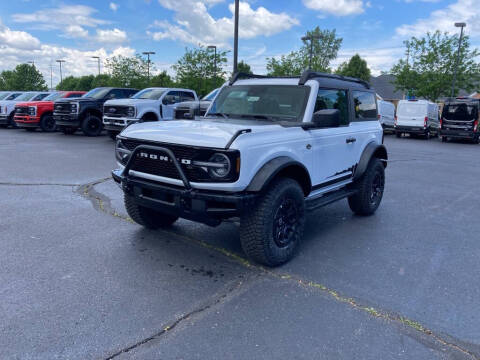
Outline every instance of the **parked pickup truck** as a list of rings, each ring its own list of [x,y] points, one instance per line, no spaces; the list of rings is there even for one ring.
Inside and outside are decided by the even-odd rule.
[[[104,112],[103,123],[110,136],[114,139],[121,130],[128,125],[138,122],[146,122],[164,120],[173,120],[174,105],[187,100],[198,101],[195,91],[187,89],[169,88],[147,88],[137,93],[129,99],[111,100],[107,101],[104,105]]]
[[[153,229],[171,226],[179,217],[214,226],[229,218],[240,218],[239,238],[244,251],[254,261],[270,266],[281,265],[293,257],[302,239],[306,216],[306,212],[342,199],[347,199],[352,212],[361,215],[372,215],[381,203],[384,191],[387,152],[383,142],[383,130],[377,118],[377,104],[375,91],[364,80],[307,71],[299,78],[273,78],[244,74],[242,79],[238,73],[222,88],[204,117],[197,120],[184,120],[133,124],[122,131],[116,142],[116,157],[119,168],[111,173],[114,179],[123,188],[125,207],[130,217],[140,225]]]
[[[40,101],[51,93],[47,92],[36,92],[30,91],[28,92],[17,92],[13,93],[4,100],[0,101],[0,126],[7,126],[16,127],[16,124],[14,120],[15,106],[18,102],[33,101]]]
[[[53,118],[54,101],[63,98],[77,98],[82,96],[86,92],[82,91],[61,91],[50,94],[41,101],[37,101],[18,103],[15,106],[15,111],[14,120],[17,126],[17,127],[26,129],[28,131],[35,131],[39,126],[43,132],[52,132],[56,130],[56,124]]]
[[[96,136],[100,135],[103,129],[102,119],[103,113],[103,105],[107,100],[129,98],[139,90],[127,88],[100,87],[91,90],[80,98],[74,99],[60,99],[54,102],[54,111],[53,115],[57,126],[64,134],[73,134],[80,127],[86,136]]]
[[[198,101],[188,101],[179,103],[175,105],[174,112],[174,119],[195,119],[196,116],[204,116],[215,97],[220,89],[218,88],[208,94]]]

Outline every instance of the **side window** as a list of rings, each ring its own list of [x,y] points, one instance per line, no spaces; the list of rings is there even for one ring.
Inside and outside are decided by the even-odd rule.
[[[177,103],[181,101],[181,96],[179,91],[170,91],[163,99],[162,103],[165,105],[169,105]]]
[[[353,91],[353,98],[355,110],[355,118],[358,120],[368,120],[377,119],[377,108],[375,94],[370,92],[360,91]]]
[[[349,125],[348,112],[348,102],[347,93],[345,90],[331,89],[319,89],[316,101],[314,112],[321,110],[328,109],[338,109],[340,112],[340,120],[341,125]]]
[[[183,91],[181,92],[182,96],[182,101],[191,101],[195,100],[195,98],[192,92],[187,92]]]
[[[137,91],[132,89],[125,89],[124,92],[124,96],[125,98],[129,98],[134,95]]]
[[[39,101],[43,99],[44,98],[50,94],[40,94],[36,96],[30,101]]]
[[[72,93],[68,95],[67,98],[75,98],[83,96],[81,95],[83,94],[76,93]]]
[[[112,89],[108,94],[106,98],[109,99],[120,99],[125,97],[124,93],[122,89]]]

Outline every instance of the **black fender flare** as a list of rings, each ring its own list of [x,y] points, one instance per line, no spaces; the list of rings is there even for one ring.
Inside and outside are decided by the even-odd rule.
[[[285,172],[285,175],[293,178],[298,181],[306,196],[311,190],[311,181],[308,170],[306,168],[303,164],[287,156],[280,156],[265,163],[258,171],[252,179],[246,189],[247,192],[260,192],[264,190],[273,179],[283,171]],[[289,172],[290,168],[292,170],[299,170],[294,172]]]
[[[356,168],[353,180],[359,179],[365,172],[372,157],[375,157],[386,161],[383,162],[385,168],[387,165],[388,156],[386,148],[383,144],[378,144],[374,142],[370,142],[365,148],[362,154],[359,162]]]

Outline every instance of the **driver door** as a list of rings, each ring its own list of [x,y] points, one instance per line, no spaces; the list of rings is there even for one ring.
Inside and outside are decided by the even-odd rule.
[[[173,119],[174,109],[176,103],[181,102],[181,92],[179,91],[170,91],[166,94],[165,94],[162,100],[162,119],[165,120],[171,120]]]
[[[349,123],[349,110],[348,91],[340,89],[325,89],[319,88],[314,112],[325,109],[338,109],[340,112],[340,126],[328,128],[315,128],[310,130],[312,138],[313,161],[314,167],[314,175],[312,179],[312,185],[320,187],[328,186],[343,181],[347,180],[352,177],[355,164],[355,158],[353,148],[354,139],[352,130]]]

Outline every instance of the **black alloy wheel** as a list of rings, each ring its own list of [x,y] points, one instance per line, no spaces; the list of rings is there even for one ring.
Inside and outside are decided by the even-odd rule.
[[[300,222],[300,216],[299,211],[294,200],[286,196],[282,200],[280,205],[275,212],[273,224],[273,239],[277,246],[281,248],[289,246],[296,237],[296,233]]]
[[[43,116],[40,122],[40,126],[43,132],[54,132],[56,129],[56,123],[52,115],[50,114]]]

